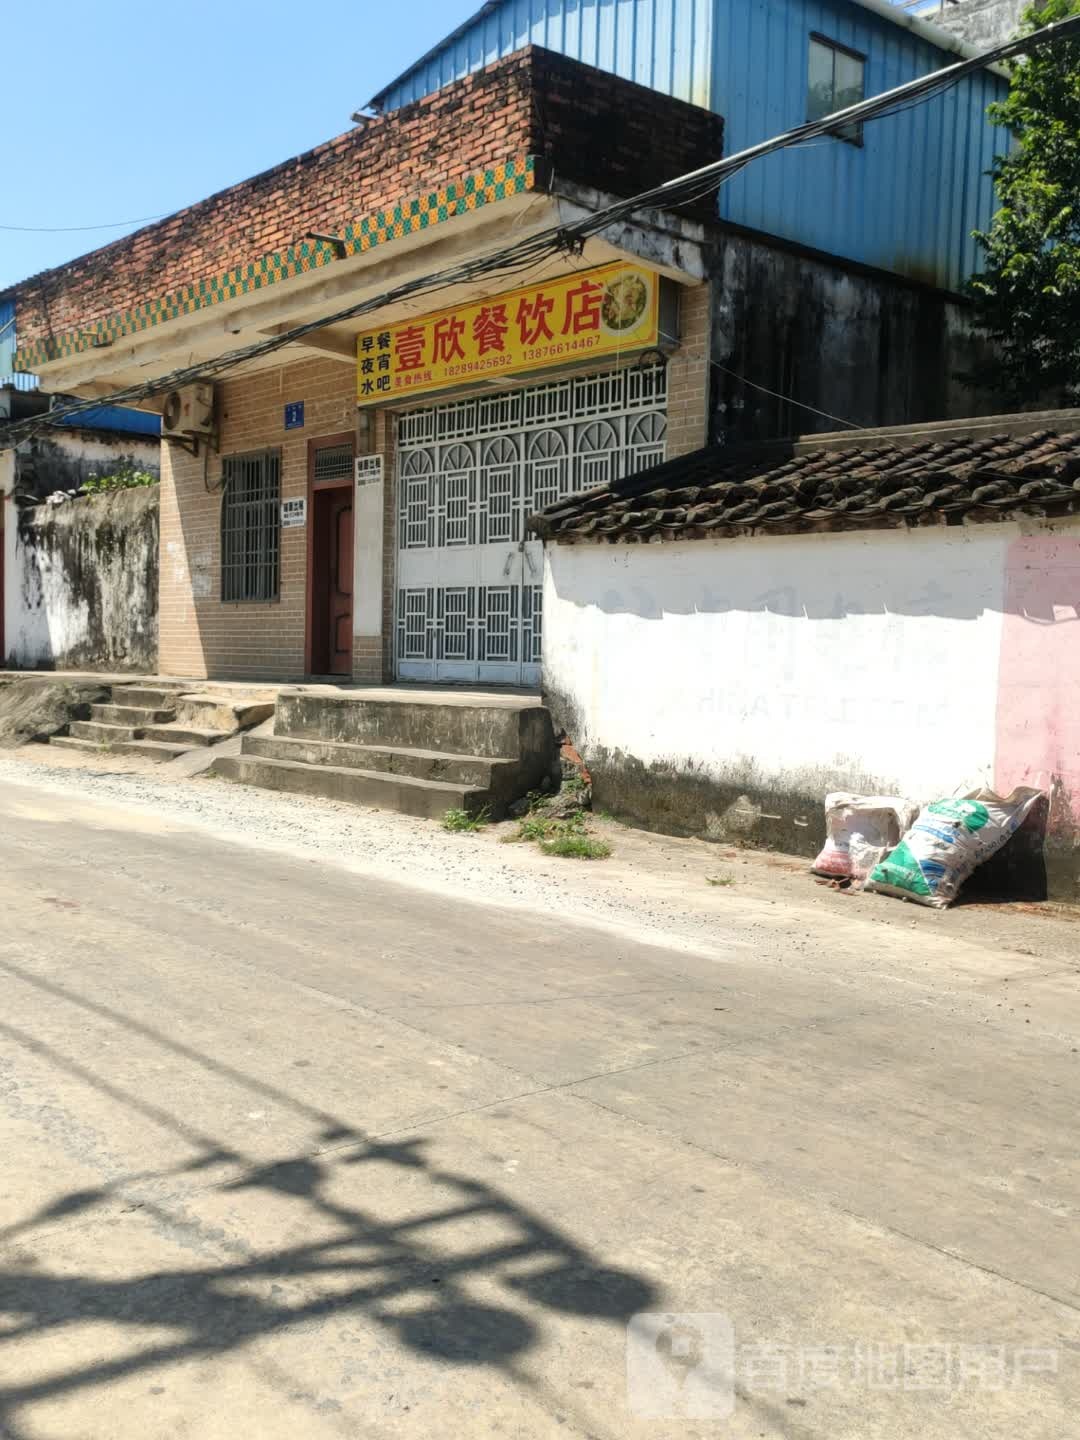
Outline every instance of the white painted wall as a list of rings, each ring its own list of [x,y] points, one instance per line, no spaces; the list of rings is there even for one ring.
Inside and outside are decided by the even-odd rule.
[[[0,521],[2,525],[3,565],[2,563],[4,632],[0,637],[0,667],[9,652],[9,634],[18,611],[19,581],[16,567],[17,513],[14,501],[15,471],[15,453],[13,449],[0,450]]]
[[[354,515],[354,585],[353,632],[355,636],[376,637],[382,634],[383,527],[384,481],[370,481],[355,486]]]
[[[40,553],[21,531],[15,530],[11,565],[7,572],[16,583],[11,605],[6,606],[5,625],[8,635],[5,661],[6,665],[29,669],[55,667],[86,642],[89,631],[89,603],[86,597],[77,594],[65,567],[50,552]]]
[[[93,474],[105,475],[129,465],[157,476],[160,472],[160,441],[155,437],[99,433],[71,428],[59,429],[48,435],[38,436],[20,449],[18,463],[19,489],[43,498],[56,489],[75,490]]]
[[[1005,555],[1018,527],[1004,524],[960,528],[675,542],[633,546],[547,546],[544,611],[544,687],[556,702],[567,702],[577,721],[575,740],[587,757],[618,750],[648,766],[656,762],[724,783],[817,795],[842,784],[922,797],[993,780]]]
[[[157,475],[160,468],[160,442],[157,437],[117,434],[102,435],[92,431],[73,429],[69,431],[60,431],[52,437],[71,460],[90,467],[98,467],[100,473],[107,473],[121,463],[130,462]]]
[[[19,515],[11,505],[5,518],[5,664],[22,668],[130,669],[153,673],[157,662],[158,495],[156,486],[30,509]]]

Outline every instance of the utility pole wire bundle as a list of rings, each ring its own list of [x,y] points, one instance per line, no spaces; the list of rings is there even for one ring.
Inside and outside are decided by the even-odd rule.
[[[439,270],[246,346],[90,400],[80,400],[59,406],[44,415],[0,427],[0,449],[11,448],[32,436],[100,406],[133,404],[191,383],[212,379],[305,338],[314,332],[416,297],[492,276],[509,276],[560,253],[579,253],[587,240],[640,211],[655,208],[671,209],[704,198],[755,160],[847,127],[901,112],[947,90],[971,73],[1049,45],[1080,38],[1080,15],[1047,26],[816,120],[802,125],[602,209],[568,225],[553,227],[487,255]]]

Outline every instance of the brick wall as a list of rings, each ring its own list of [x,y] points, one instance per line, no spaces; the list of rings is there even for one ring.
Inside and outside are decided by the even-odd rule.
[[[22,283],[16,292],[19,341],[24,349],[108,319],[147,302],[287,250],[311,231],[336,234],[360,219],[514,157],[538,156],[540,185],[559,177],[623,196],[645,189],[721,155],[724,124],[719,116],[537,47],[529,47],[385,117],[378,117],[310,151],[114,243]],[[713,201],[700,203],[701,216],[714,214]]]
[[[518,153],[527,154],[532,123],[528,66],[519,57],[472,76],[389,117],[375,119],[119,241],[25,282],[19,288],[17,318],[20,346],[79,327],[289,247],[312,231],[337,234],[345,225]]]
[[[461,176],[499,156],[523,151],[546,159],[539,172],[623,194],[643,189],[719,154],[723,129],[719,117],[543,50],[529,49],[367,126],[45,278],[57,288],[49,309],[53,325],[85,321],[294,239],[310,228],[334,232],[357,213]],[[283,678],[302,677],[305,663],[307,529],[282,530],[280,599],[272,604],[221,604],[219,455],[193,457],[166,444],[162,463],[160,656],[162,671],[184,675]],[[312,359],[225,381],[221,388],[221,454],[277,447],[282,455],[282,499],[306,495],[308,441],[356,429],[354,369],[336,360]],[[709,329],[708,286],[682,292],[682,346],[669,371],[669,456],[696,449],[706,441]],[[357,635],[353,643],[354,678],[378,682],[392,676],[396,544],[395,417],[381,410],[360,445],[384,457],[382,636]],[[304,430],[284,431],[283,405],[302,398],[306,407]]]
[[[174,445],[162,444],[159,654],[161,672],[193,677],[298,678],[304,674],[306,610],[307,527],[281,531],[280,599],[270,604],[222,604],[221,599],[220,490],[222,456],[269,448],[281,449],[281,499],[307,495],[308,442],[355,429],[355,372],[351,366],[335,361],[315,359],[224,382],[221,389],[221,454],[195,457]],[[285,432],[283,410],[287,401],[305,401],[305,428]]]
[[[307,528],[281,531],[280,599],[272,604],[221,603],[220,483],[223,456],[274,447],[281,451],[281,497],[307,496],[309,441],[355,429],[354,369],[337,361],[315,359],[224,382],[221,389],[221,453],[204,460],[169,444],[162,445],[160,616],[160,667],[163,673],[195,677],[301,679],[305,668]],[[669,364],[669,459],[698,449],[706,442],[710,300],[708,285],[682,291],[681,318],[682,344]],[[393,678],[396,528],[395,447],[396,417],[389,410],[375,410],[369,447],[384,457],[382,635],[353,637],[353,679],[376,684]],[[283,411],[287,401],[305,401],[305,428],[285,432]]]
[[[667,456],[670,460],[695,451],[708,444],[710,375],[711,303],[710,285],[683,288],[680,295],[680,347],[672,357],[668,369],[668,413]]]
[[[722,157],[724,125],[722,116],[539,47],[518,53],[530,60],[534,124],[530,153],[543,157],[558,177],[623,197],[644,191]],[[681,207],[679,213],[705,219],[716,218],[715,196]]]

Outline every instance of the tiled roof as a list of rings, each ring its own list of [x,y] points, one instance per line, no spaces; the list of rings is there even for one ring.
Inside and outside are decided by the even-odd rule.
[[[923,429],[855,432],[751,449],[708,448],[551,505],[532,519],[533,529],[545,539],[568,542],[583,540],[627,543],[714,536],[1009,519],[1013,516],[1080,512],[1080,411],[1001,417]]]

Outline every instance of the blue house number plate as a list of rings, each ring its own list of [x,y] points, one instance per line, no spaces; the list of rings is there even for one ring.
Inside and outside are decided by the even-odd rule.
[[[289,430],[304,427],[305,420],[304,415],[304,401],[284,405],[284,429]]]

